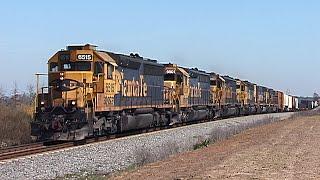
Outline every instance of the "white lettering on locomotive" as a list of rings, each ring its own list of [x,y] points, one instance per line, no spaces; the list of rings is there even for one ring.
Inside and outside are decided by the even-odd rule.
[[[166,74],[175,74],[176,73],[174,69],[166,69]]]
[[[147,89],[148,91],[147,85],[144,80],[143,77],[140,77],[140,80],[135,81],[133,77],[133,80],[124,80],[123,84],[122,85],[122,94],[123,96],[132,97],[146,97],[147,95]]]
[[[201,92],[202,90],[199,83],[198,84],[197,86],[191,86],[190,89],[190,97],[202,98],[201,97],[202,93]]]
[[[90,54],[78,54],[77,57],[78,60],[92,60],[92,55]]]

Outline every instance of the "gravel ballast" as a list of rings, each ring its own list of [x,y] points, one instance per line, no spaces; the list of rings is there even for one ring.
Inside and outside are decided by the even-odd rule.
[[[81,174],[85,175],[89,173],[97,174],[101,173],[106,174],[125,169],[129,167],[159,160],[167,157],[170,155],[190,150],[192,150],[196,144],[200,144],[207,140],[212,142],[224,139],[230,136],[238,133],[248,128],[281,120],[291,117],[294,113],[279,113],[275,114],[268,114],[240,117],[198,124],[160,131],[146,134],[136,135],[128,137],[80,146],[21,158],[13,160],[9,160],[0,162],[0,179],[50,179],[58,177],[64,177],[69,174]]]

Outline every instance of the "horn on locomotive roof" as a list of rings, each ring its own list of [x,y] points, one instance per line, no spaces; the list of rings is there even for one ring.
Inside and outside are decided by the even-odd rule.
[[[130,53],[130,57],[142,58],[144,57],[142,57],[137,53]]]

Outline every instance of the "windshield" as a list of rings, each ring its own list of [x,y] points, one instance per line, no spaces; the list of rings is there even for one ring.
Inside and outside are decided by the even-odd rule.
[[[62,64],[62,65],[61,69],[65,71],[91,71],[91,62],[69,62]]]
[[[57,72],[58,70],[58,63],[54,62],[50,63],[50,71],[53,72]]]
[[[164,77],[164,81],[174,81],[175,79],[175,74],[165,74]]]
[[[216,81],[214,80],[210,80],[210,85],[215,86],[216,85]]]

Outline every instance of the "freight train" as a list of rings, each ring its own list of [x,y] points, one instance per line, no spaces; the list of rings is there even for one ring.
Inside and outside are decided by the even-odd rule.
[[[69,141],[81,140],[90,137],[119,133],[133,130],[170,125],[186,122],[198,121],[207,118],[229,117],[294,110],[298,108],[298,100],[294,97],[275,90],[246,81],[227,76],[223,76],[213,72],[207,72],[194,68],[187,68],[173,63],[161,64],[156,60],[144,58],[136,54],[125,55],[99,50],[95,46],[87,44],[79,46],[69,46],[64,50],[60,50],[48,60],[48,86],[41,88],[41,92],[37,96],[37,104],[34,121],[31,122],[31,135],[38,140]]]

